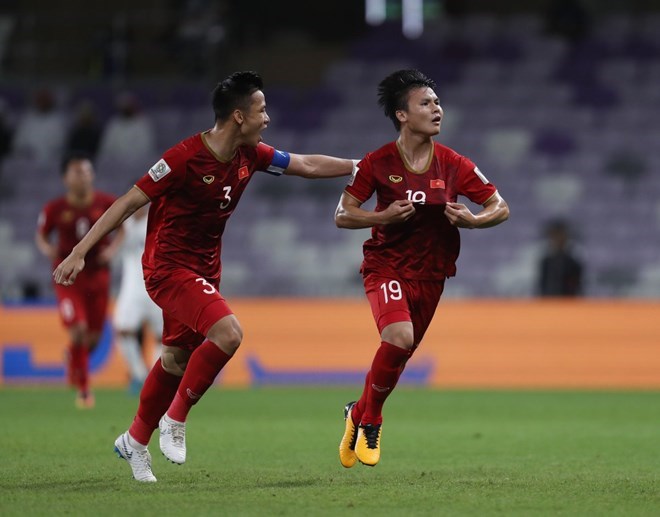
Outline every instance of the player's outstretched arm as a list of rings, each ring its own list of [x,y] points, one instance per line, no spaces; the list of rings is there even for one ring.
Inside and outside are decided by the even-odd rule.
[[[378,224],[391,224],[403,222],[414,215],[415,209],[412,201],[406,200],[398,200],[393,202],[384,210],[379,212],[366,210],[361,208],[362,203],[358,200],[346,192],[344,192],[341,197],[335,213],[335,221],[338,228],[358,229],[371,227]]]
[[[471,229],[478,228],[486,228],[495,226],[507,220],[509,216],[509,207],[505,200],[496,191],[483,205],[483,210],[474,215],[464,204],[449,202],[446,205],[445,214],[452,225],[461,228],[467,228]]]
[[[85,265],[84,258],[91,248],[103,237],[118,227],[135,211],[149,202],[147,196],[140,190],[134,187],[125,194],[116,200],[97,221],[71,252],[57,267],[53,273],[55,282],[62,285],[71,285]]]
[[[337,177],[351,175],[357,165],[357,160],[344,159],[323,155],[310,155],[290,154],[290,162],[283,174],[299,176],[312,179]]]

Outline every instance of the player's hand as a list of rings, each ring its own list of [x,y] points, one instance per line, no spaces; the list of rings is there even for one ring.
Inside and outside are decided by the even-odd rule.
[[[73,284],[77,276],[84,267],[85,263],[84,258],[72,253],[62,261],[53,272],[53,277],[55,282],[60,285],[69,286]]]
[[[408,200],[397,200],[392,203],[382,212],[383,224],[392,224],[404,222],[410,218],[415,214],[415,208],[412,201]]]
[[[461,228],[467,228],[471,229],[476,227],[477,219],[468,208],[466,205],[460,203],[446,202],[445,214],[452,225]]]

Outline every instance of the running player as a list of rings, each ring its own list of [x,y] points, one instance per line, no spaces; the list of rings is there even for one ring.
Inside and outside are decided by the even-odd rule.
[[[458,228],[486,228],[502,223],[508,218],[509,210],[506,203],[473,162],[433,140],[440,131],[443,114],[435,89],[435,83],[417,70],[400,70],[387,77],[380,83],[378,91],[380,105],[399,133],[398,139],[365,156],[341,197],[335,216],[337,226],[352,229],[372,227],[372,237],[363,244],[364,258],[361,270],[367,296],[382,340],[366,378],[363,393],[358,401],[348,403],[345,408],[345,431],[339,446],[340,462],[349,469],[358,461],[371,467],[379,462],[383,404],[395,387],[406,363],[420,343],[430,323],[443,291],[445,279],[455,275],[460,242]],[[463,204],[456,202],[459,194],[484,207],[475,215]],[[365,210],[360,206],[376,192],[377,203],[374,211]]]
[[[75,286],[67,287],[56,283],[55,288],[61,320],[68,331],[70,342],[68,352],[68,382],[77,388],[76,406],[82,409],[93,408],[94,398],[89,387],[89,354],[97,345],[105,322],[109,291],[110,272],[109,263],[117,250],[120,239],[104,236],[89,251],[87,258],[88,266]],[[89,157],[80,153],[72,153],[64,158],[61,169],[66,194],[47,203],[40,214],[35,239],[38,249],[53,262],[55,268],[68,255],[96,221],[115,200],[114,196],[93,190],[94,169]],[[51,243],[52,234],[56,234],[57,242]]]
[[[213,93],[214,127],[184,140],[166,152],[136,184],[109,209],[54,273],[55,282],[70,285],[84,266],[84,258],[93,245],[140,207],[151,201],[143,266],[147,290],[154,301],[164,310],[163,355],[148,375],[142,390],[137,414],[129,430],[118,437],[115,443],[116,450],[131,466],[135,480],[155,482],[147,445],[154,430],[160,427],[160,449],[170,461],[180,464],[186,460],[185,425],[188,412],[212,384],[220,371],[235,353],[242,340],[242,327],[219,292],[221,239],[227,222],[255,171],[265,171],[275,175],[287,174],[311,178],[335,177],[352,174],[356,166],[355,161],[320,155],[297,155],[279,151],[261,142],[261,134],[269,122],[261,77],[253,72],[237,72],[219,83]]]

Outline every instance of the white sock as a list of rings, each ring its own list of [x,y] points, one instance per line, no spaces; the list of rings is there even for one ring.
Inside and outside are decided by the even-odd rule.
[[[127,433],[128,438],[128,442],[131,447],[139,451],[147,450],[147,446],[136,441],[130,434],[131,433]]]

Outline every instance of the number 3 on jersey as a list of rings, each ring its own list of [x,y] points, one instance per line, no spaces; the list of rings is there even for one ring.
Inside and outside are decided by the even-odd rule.
[[[194,281],[199,282],[201,282],[204,287],[203,291],[201,291],[205,294],[213,294],[216,292],[216,288],[206,280],[202,278],[198,278]]]
[[[402,292],[401,287],[399,281],[393,280],[388,283],[384,282],[379,286],[383,291],[384,296],[384,300],[386,304],[391,300],[397,301],[402,299]]]
[[[225,186],[224,188],[223,186],[224,196],[223,200],[220,204],[220,209],[225,209],[228,207],[232,200],[230,194],[232,187],[230,186]]]

